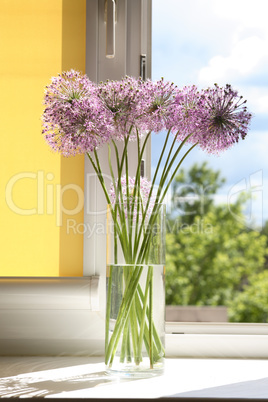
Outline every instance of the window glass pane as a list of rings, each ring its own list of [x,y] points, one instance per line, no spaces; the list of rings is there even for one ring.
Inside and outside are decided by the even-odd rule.
[[[268,47],[267,8],[267,1],[257,0],[253,5],[251,1],[233,0],[191,0],[187,1],[167,0],[164,8],[161,0],[154,0],[153,4],[152,67],[152,79],[163,77],[181,87],[194,84],[201,88],[212,87],[216,82],[221,88],[230,83],[247,101],[247,106],[253,117],[248,137],[217,157],[207,154],[196,147],[186,158],[167,200],[169,215],[167,242],[167,304],[189,305],[187,313],[185,308],[179,312],[181,321],[203,321],[268,322],[268,304],[267,300],[268,284],[267,258],[268,210],[267,196],[268,162],[266,154],[267,144],[268,99],[267,78]],[[152,145],[152,173],[156,167],[157,160],[164,138],[164,133],[153,136]],[[207,306],[200,315],[201,308],[196,306]]]

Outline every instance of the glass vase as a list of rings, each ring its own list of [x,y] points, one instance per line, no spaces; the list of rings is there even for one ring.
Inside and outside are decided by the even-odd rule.
[[[107,264],[106,297],[105,354],[106,371],[110,374],[131,377],[149,377],[163,373],[164,367],[165,343],[165,205],[158,205],[144,220],[142,214],[132,220],[119,218],[117,209],[108,204],[107,217]]]

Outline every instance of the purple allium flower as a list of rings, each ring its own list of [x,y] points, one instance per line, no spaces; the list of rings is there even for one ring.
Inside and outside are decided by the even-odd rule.
[[[148,79],[144,84],[143,107],[143,114],[141,118],[141,121],[144,129],[155,132],[156,133],[162,130],[168,129],[172,127],[173,123],[173,119],[175,110],[175,94],[176,86],[171,82],[166,82],[162,79],[154,82]]]
[[[242,100],[243,97],[238,95],[237,91],[232,89],[231,85],[226,85],[225,88],[220,88],[216,83],[213,88],[209,88],[203,91],[200,99],[200,112],[198,117],[196,134],[191,139],[191,141],[197,141],[202,149],[210,153],[219,153],[219,152],[229,148],[241,139],[246,137],[249,127],[252,115],[247,111],[246,102]]]
[[[140,116],[143,112],[142,106],[143,92],[143,80],[131,77],[126,77],[119,81],[111,81],[107,80],[106,82],[99,85],[99,95],[106,107],[110,112],[113,119],[114,128],[113,139],[123,140],[125,136],[130,135],[130,140],[135,140],[137,137],[137,133],[135,129],[140,125],[138,124]],[[140,130],[139,134],[141,137],[142,133]]]
[[[124,210],[126,218],[128,215],[128,202],[131,211],[134,202],[134,209],[133,213],[134,215],[134,219],[136,219],[138,211],[138,203],[139,205],[139,215],[141,219],[142,213],[147,203],[150,193],[152,183],[142,176],[140,179],[140,185],[136,190],[136,195],[134,196],[135,181],[135,177],[128,177],[128,184],[125,174],[120,180],[122,192],[122,198],[119,194],[119,201],[116,197],[116,191],[112,182],[109,193],[112,206],[114,206],[117,201],[120,206],[122,200],[123,202]],[[147,218],[152,212],[155,201],[155,196],[153,193],[150,198],[149,206],[147,212]]]
[[[183,141],[187,136],[191,135],[187,142],[198,144],[204,150],[210,153],[218,153],[230,147],[241,138],[244,139],[248,130],[251,117],[241,96],[227,84],[225,88],[221,88],[217,85],[199,92],[196,86],[191,86],[178,89],[172,82],[166,82],[162,79],[154,82],[150,80],[143,81],[132,77],[126,77],[119,81],[108,81],[97,86],[89,80],[87,76],[73,70],[54,76],[50,85],[46,87],[44,100],[45,108],[43,115],[43,133],[51,148],[67,156],[95,150],[111,139],[124,140],[128,135],[131,140],[137,139],[137,134],[140,138],[144,132],[158,132],[171,129],[179,141]]]
[[[92,151],[109,140],[112,132],[112,120],[110,115],[99,98],[97,92],[97,86],[90,81],[86,75],[82,75],[78,72],[71,70],[52,78],[52,83],[46,87],[44,100],[45,108],[43,115],[43,133],[46,140],[53,150],[58,151],[66,156]]]
[[[195,133],[200,122],[200,94],[196,86],[194,85],[192,86],[186,86],[181,89],[176,88],[175,95],[172,120],[171,124],[172,132],[176,135],[178,140],[181,141],[185,139],[189,135]]]

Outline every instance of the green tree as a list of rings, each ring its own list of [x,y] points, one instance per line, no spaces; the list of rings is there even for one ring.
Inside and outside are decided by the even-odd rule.
[[[224,181],[220,177],[219,172],[214,172],[206,165],[201,165],[200,172],[205,171],[205,178],[214,177],[217,181],[209,187],[208,199],[201,200],[206,209],[202,211],[196,199],[196,210],[189,221],[181,212],[177,215],[175,209],[168,220],[167,241],[167,256],[166,295],[167,304],[190,305],[224,305],[229,306],[233,316],[235,307],[233,301],[246,289],[254,284],[254,278],[264,270],[265,257],[267,256],[266,237],[256,231],[248,230],[244,224],[242,210],[246,198],[242,195],[233,205],[216,205],[213,201],[213,191],[217,191]],[[194,165],[194,170],[187,175],[181,177],[179,182],[183,184],[183,178],[198,178],[197,187],[202,181],[202,174],[197,176],[198,165]],[[184,210],[188,211],[190,207],[185,203]]]
[[[229,317],[230,321],[237,322],[247,322],[268,323],[268,271],[266,270],[251,277],[248,285],[244,287],[243,292],[239,292],[233,300],[229,304]]]
[[[265,236],[266,236],[266,241],[267,239],[266,244],[268,248],[268,219],[264,224],[261,230],[261,234]],[[268,255],[266,256],[265,265],[265,269],[268,270]]]
[[[172,185],[172,194],[173,212],[180,215],[183,223],[192,224],[194,223],[195,216],[201,216],[207,213],[213,203],[213,197],[221,186],[225,183],[226,179],[222,177],[220,171],[213,170],[209,167],[207,162],[203,162],[202,164],[195,163],[190,170],[181,169],[178,175],[176,176]]]

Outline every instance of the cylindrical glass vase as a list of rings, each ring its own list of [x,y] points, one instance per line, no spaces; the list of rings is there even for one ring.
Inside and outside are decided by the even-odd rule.
[[[107,218],[107,262],[105,352],[106,371],[111,374],[116,374],[120,376],[137,377],[147,377],[162,374],[164,369],[165,341],[165,205],[160,204],[143,219],[143,214],[132,216],[130,220],[120,216],[120,212],[114,206],[108,205]]]

